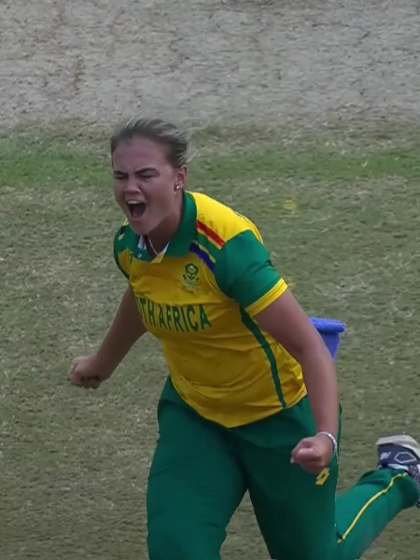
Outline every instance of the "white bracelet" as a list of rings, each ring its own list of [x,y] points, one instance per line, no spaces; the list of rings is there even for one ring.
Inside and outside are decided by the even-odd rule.
[[[317,435],[323,435],[327,437],[331,441],[333,448],[333,456],[335,456],[337,454],[338,446],[337,440],[335,436],[331,433],[326,431],[321,431],[316,434]]]

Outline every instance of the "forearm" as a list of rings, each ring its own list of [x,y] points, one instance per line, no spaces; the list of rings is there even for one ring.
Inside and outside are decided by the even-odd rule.
[[[323,431],[329,432],[336,436],[338,432],[338,425],[339,405],[336,372],[334,363],[328,351],[324,346],[323,342],[320,338],[318,342],[314,342],[314,347],[306,348],[299,358],[303,373],[305,383],[315,419],[318,432]]]
[[[146,331],[137,308],[133,293],[130,287],[128,287],[122,298],[121,302],[110,328],[105,337],[97,352],[97,358],[104,368],[110,372],[114,370],[126,355],[132,346]]]

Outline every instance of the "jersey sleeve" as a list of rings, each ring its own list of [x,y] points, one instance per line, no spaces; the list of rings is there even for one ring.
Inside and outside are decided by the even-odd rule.
[[[130,266],[132,258],[132,253],[129,247],[130,237],[130,233],[128,229],[126,223],[116,232],[114,239],[114,258],[117,265],[121,272],[128,278],[130,273]]]
[[[287,284],[273,265],[271,261],[270,256],[261,239],[252,230],[246,230],[228,241],[220,252],[215,267],[215,276],[221,290],[229,297],[233,299],[246,310],[249,315],[254,316],[262,311],[284,293],[287,289]]]

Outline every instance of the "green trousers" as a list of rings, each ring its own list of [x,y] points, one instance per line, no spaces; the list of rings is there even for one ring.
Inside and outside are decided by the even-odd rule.
[[[415,483],[407,474],[389,469],[374,470],[364,475],[354,487],[341,495],[336,496],[338,466],[336,458],[328,469],[317,476],[307,473],[298,466],[290,463],[291,452],[299,439],[315,434],[315,426],[308,398],[304,399],[297,405],[272,417],[240,428],[228,429],[203,419],[181,401],[169,381],[164,390],[158,409],[160,435],[150,472],[148,492],[148,543],[150,560],[218,560],[229,520],[248,490],[260,528],[271,558],[281,560],[357,560],[398,512],[415,504],[419,494]]]

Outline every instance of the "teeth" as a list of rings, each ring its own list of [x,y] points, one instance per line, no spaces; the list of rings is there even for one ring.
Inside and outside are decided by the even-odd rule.
[[[127,204],[133,205],[138,204],[143,204],[142,202],[134,200],[127,200],[127,202],[126,200]]]

